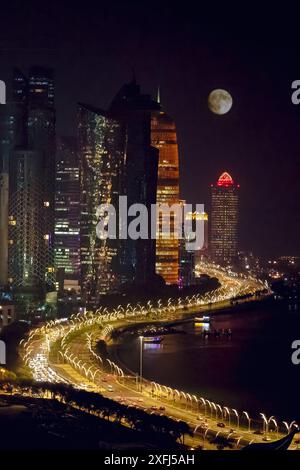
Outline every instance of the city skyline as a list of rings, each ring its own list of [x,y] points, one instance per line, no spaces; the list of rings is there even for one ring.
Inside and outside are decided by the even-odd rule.
[[[193,9],[182,11],[175,6],[171,9],[160,5],[154,21],[147,14],[147,8],[140,5],[123,5],[117,2],[118,6],[104,9],[103,13],[93,15],[90,6],[80,12],[77,7],[70,11],[64,6],[60,6],[61,16],[65,21],[58,20],[53,27],[55,6],[36,12],[31,10],[26,24],[34,26],[35,37],[22,24],[22,5],[18,15],[12,15],[8,8],[3,12],[0,75],[9,86],[11,68],[15,65],[24,66],[39,63],[54,67],[56,72],[57,131],[62,135],[74,135],[76,126],[76,101],[87,102],[104,109],[109,105],[110,98],[122,83],[130,81],[132,65],[139,83],[155,97],[158,84],[161,89],[161,102],[176,122],[182,169],[181,176],[182,197],[192,202],[202,202],[208,207],[210,194],[209,189],[217,174],[228,168],[240,182],[243,191],[241,201],[241,245],[246,250],[253,249],[260,256],[290,255],[299,253],[298,221],[293,219],[299,208],[297,199],[297,133],[300,108],[291,102],[291,85],[300,72],[291,28],[286,36],[277,41],[275,24],[267,22],[269,34],[264,36],[264,13],[257,19],[254,38],[250,24],[234,23],[234,16],[226,15],[228,21],[213,23],[209,16],[193,16]],[[228,88],[233,98],[233,107],[226,116],[213,115],[207,105],[208,94],[216,87]],[[19,36],[12,37],[6,26],[11,18],[19,27]],[[240,41],[234,42],[235,34],[241,32]],[[122,16],[126,11],[127,22],[122,24]],[[57,38],[50,35],[54,28],[58,33]],[[274,184],[279,189],[270,196]],[[92,16],[92,27],[85,26]]]
[[[117,0],[77,3],[10,0],[0,7],[0,383],[1,458],[18,455],[35,463],[38,450],[47,451],[59,462],[61,455],[80,464],[78,451],[84,451],[84,465],[93,454],[101,464],[174,466],[178,463],[202,466],[212,454],[221,462],[218,451],[229,449],[243,460],[253,450],[300,450],[299,368],[300,364],[300,252],[299,185],[300,69],[298,49],[299,16],[295,9],[264,5],[227,4],[196,2]],[[261,456],[254,453],[253,467],[261,462]]]
[[[44,260],[44,253],[39,256],[40,260],[37,262],[38,255],[33,255],[33,266],[44,263],[46,267],[40,268],[35,267],[36,273],[29,273],[31,268],[25,266],[21,268],[23,262],[20,257],[15,251],[22,243],[22,234],[19,242],[15,243],[16,231],[15,225],[20,225],[13,213],[20,204],[13,200],[12,193],[15,189],[17,182],[12,178],[10,191],[9,230],[7,234],[9,250],[13,254],[9,263],[8,277],[9,283],[15,286],[23,287],[28,284],[25,279],[34,275],[43,284],[43,272],[47,273],[54,287],[54,281],[61,282],[60,289],[64,287],[79,289],[78,283],[81,278],[82,299],[85,299],[85,283],[88,282],[89,288],[94,290],[93,298],[97,300],[97,296],[117,291],[120,285],[136,278],[142,279],[146,259],[148,267],[151,256],[146,255],[145,260],[138,261],[146,247],[147,243],[141,248],[142,242],[138,245],[134,242],[127,241],[122,248],[113,241],[100,242],[103,246],[99,252],[99,265],[89,279],[82,277],[85,267],[91,265],[91,259],[96,260],[95,253],[88,254],[89,250],[88,245],[84,248],[83,240],[87,240],[91,233],[78,213],[61,218],[59,211],[69,211],[62,192],[62,199],[59,203],[60,193],[64,188],[64,180],[62,179],[61,190],[59,173],[64,174],[65,170],[60,165],[59,159],[66,160],[68,163],[68,144],[73,140],[73,168],[66,167],[67,173],[73,172],[81,181],[77,188],[78,195],[70,194],[71,198],[80,198],[81,213],[85,213],[82,207],[83,202],[82,195],[86,194],[85,199],[94,193],[96,199],[91,206],[91,230],[94,231],[94,218],[99,204],[116,201],[118,195],[128,194],[131,205],[142,201],[143,197],[134,189],[136,178],[143,180],[149,172],[147,185],[157,172],[158,179],[157,194],[155,199],[155,178],[149,193],[150,200],[145,199],[146,205],[155,202],[173,204],[179,203],[179,162],[175,123],[162,109],[159,90],[157,98],[152,99],[149,95],[141,94],[140,87],[136,82],[134,74],[132,81],[122,86],[112,102],[108,111],[103,111],[96,107],[79,103],[79,117],[83,110],[94,115],[100,115],[99,123],[87,124],[89,117],[84,125],[79,118],[79,137],[81,132],[80,128],[87,125],[91,127],[86,135],[92,135],[94,125],[98,129],[91,141],[78,141],[78,149],[75,137],[63,138],[59,136],[55,137],[57,145],[56,178],[56,192],[55,209],[56,213],[55,230],[50,227],[46,236],[44,226],[39,237],[52,246],[55,242],[55,264],[54,262],[54,250],[49,251],[49,261]],[[6,190],[5,175],[8,170],[9,147],[7,143],[12,138],[13,145],[11,149],[15,168],[19,166],[18,159],[21,158],[26,167],[34,169],[34,164],[27,163],[37,161],[38,153],[34,155],[35,150],[52,156],[54,150],[53,139],[56,131],[49,129],[53,136],[48,135],[51,115],[55,116],[53,69],[35,66],[29,69],[29,78],[18,69],[13,68],[13,83],[12,96],[2,108],[5,127],[1,128],[9,135],[8,140],[4,141],[2,165],[4,170],[2,177],[4,182],[1,186],[4,196]],[[144,164],[137,171],[139,159],[129,158],[129,167],[122,160],[128,150],[132,153],[130,139],[134,143],[138,129],[134,120],[136,119],[132,113],[135,106],[138,114],[143,107],[145,113],[150,117],[148,133],[152,133],[148,152],[153,153],[156,147],[158,151],[158,169],[146,168]],[[157,239],[156,244],[156,267],[152,271],[162,276],[167,284],[177,284],[179,277],[179,249],[178,240],[170,241],[161,241]],[[223,264],[231,263],[236,260],[238,250],[243,251],[243,247],[238,242],[237,228],[233,229],[236,233],[232,255],[221,257],[216,254],[216,239],[217,213],[213,202],[209,206],[211,232],[210,239],[210,246],[207,252],[214,260]],[[84,165],[80,156],[80,149],[81,145],[90,163],[90,151],[94,152],[94,158],[105,159],[105,153],[116,151],[115,157],[110,157],[106,164],[109,169],[106,177],[103,165],[98,167],[98,180],[102,182],[97,191],[91,190],[94,179],[93,174],[89,183],[88,173],[84,173]],[[46,182],[45,186],[53,189],[42,197],[41,206],[47,212],[52,213],[54,204],[48,202],[53,198],[54,184],[49,175],[54,175],[53,168],[50,172],[46,170]],[[224,171],[218,181],[216,188],[228,187],[233,184],[231,176]],[[74,240],[81,238],[81,260],[76,262],[76,256],[79,256],[79,245],[71,247],[71,232],[73,232]],[[1,248],[4,254],[2,258],[1,276],[5,279],[5,269],[6,257],[2,243]],[[130,132],[130,127],[122,130],[122,121],[129,123],[132,121],[132,136]],[[45,120],[45,127],[42,121],[35,132],[36,121],[41,118]],[[72,276],[69,256],[73,257],[74,271]],[[154,252],[154,247],[151,241],[147,253]],[[92,287],[92,279],[103,284]],[[113,136],[113,129],[119,127],[118,135]],[[116,257],[120,257],[121,261],[117,268]],[[17,171],[11,166],[11,177]],[[39,223],[33,220],[31,225],[38,227]],[[7,204],[7,197],[2,198],[2,204]],[[39,245],[40,241],[32,242],[32,246]],[[242,231],[241,223],[239,223],[238,232]],[[5,226],[0,235],[5,236]],[[68,203],[77,205],[68,198]],[[125,97],[129,105],[124,105]],[[93,243],[97,240],[95,232]],[[133,265],[133,271],[130,275],[131,265]],[[107,187],[111,187],[110,192],[107,192]],[[121,140],[126,136],[127,142]],[[38,210],[32,212],[37,216]],[[67,191],[68,180],[66,180],[66,189]],[[30,132],[27,136],[27,126]],[[60,208],[58,204],[66,205]],[[76,228],[76,223],[82,226]],[[160,250],[163,255],[160,260]],[[64,248],[58,249],[59,244]],[[65,139],[65,146],[61,145]],[[101,276],[97,275],[98,269]],[[114,151],[114,145],[118,146]],[[73,228],[67,228],[71,224]],[[127,111],[125,106],[129,106]],[[97,144],[96,139],[100,139]],[[95,166],[99,164],[95,161]],[[106,277],[103,272],[107,272]],[[167,244],[171,245],[168,249]],[[28,118],[28,127],[26,123]]]

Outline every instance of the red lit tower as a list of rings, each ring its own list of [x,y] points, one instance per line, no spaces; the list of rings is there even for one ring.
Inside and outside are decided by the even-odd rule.
[[[223,172],[219,178],[216,185],[212,185],[211,189],[212,193],[211,208],[211,227],[210,248],[212,259],[216,262],[223,265],[231,265],[237,255],[238,235],[237,237],[238,217],[238,191],[239,185],[236,185],[228,172]]]

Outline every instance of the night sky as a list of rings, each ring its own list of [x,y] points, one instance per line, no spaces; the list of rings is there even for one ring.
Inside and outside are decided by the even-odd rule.
[[[180,149],[181,197],[192,203],[209,203],[210,185],[216,181],[221,172],[228,170],[240,186],[240,249],[251,250],[261,256],[300,255],[299,230],[299,165],[300,107],[291,103],[291,82],[300,78],[300,52],[297,48],[299,42],[300,16],[294,9],[274,11],[274,5],[265,11],[251,3],[251,10],[244,2],[239,9],[219,8],[215,2],[211,10],[190,2],[153,2],[86,1],[77,6],[72,2],[17,2],[1,2],[0,29],[0,78],[9,82],[13,65],[26,69],[31,65],[42,65],[55,67],[56,87],[57,133],[69,135],[76,133],[76,102],[81,101],[105,108],[123,83],[132,80],[132,66],[143,91],[155,95],[158,83],[161,89],[161,99],[164,109],[176,120]],[[232,110],[224,116],[213,115],[208,109],[207,98],[210,91],[216,87],[228,89],[235,101]]]

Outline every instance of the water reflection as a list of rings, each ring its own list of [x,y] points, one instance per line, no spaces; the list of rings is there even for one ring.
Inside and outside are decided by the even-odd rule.
[[[161,343],[144,343],[143,346],[144,350],[156,350],[161,349],[163,348],[163,344]]]
[[[199,394],[219,403],[241,410],[245,409],[251,412],[263,411],[287,419],[300,419],[298,390],[300,367],[292,364],[291,357],[291,343],[299,337],[300,325],[300,316],[297,311],[290,312],[287,305],[284,309],[273,304],[269,306],[258,306],[211,318],[210,323],[191,322],[175,329],[181,329],[184,334],[168,334],[164,336],[163,344],[153,344],[149,343],[144,345],[144,376],[149,379],[176,388]],[[118,353],[120,358],[131,370],[138,371],[139,363],[139,343],[130,340],[119,345]]]

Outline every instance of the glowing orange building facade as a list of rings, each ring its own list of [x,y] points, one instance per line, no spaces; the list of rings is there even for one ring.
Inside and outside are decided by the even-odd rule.
[[[174,121],[165,112],[160,111],[152,113],[151,132],[151,137],[152,145],[159,149],[159,160],[157,190],[157,204],[165,204],[170,207],[174,204],[179,204],[179,161],[176,129]],[[170,232],[164,234],[164,226],[162,218],[167,216],[168,220],[170,215],[160,216],[158,223],[158,230],[156,242],[156,273],[164,278],[166,284],[177,284],[179,273],[179,241],[177,232],[174,228],[174,223],[176,214],[171,215]]]

